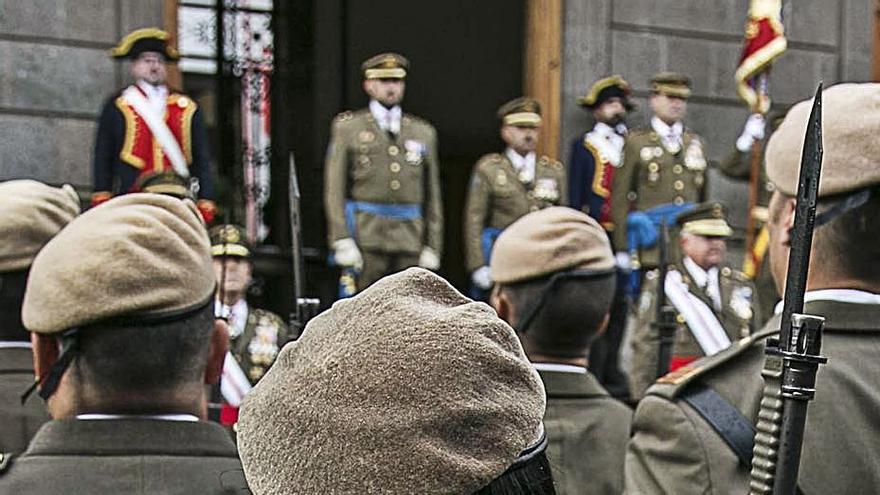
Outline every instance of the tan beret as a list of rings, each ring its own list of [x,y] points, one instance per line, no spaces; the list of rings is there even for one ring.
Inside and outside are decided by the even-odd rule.
[[[66,225],[80,213],[79,198],[71,186],[67,185],[60,188],[55,188],[33,180],[12,180],[0,183],[0,242],[0,272],[22,270],[30,266],[40,249]]]
[[[156,315],[190,310],[210,300],[216,285],[207,231],[193,202],[157,194],[141,193],[120,196],[91,209],[77,218],[49,242],[34,260],[28,280],[22,309],[23,323],[28,330],[39,333],[52,333],[114,317],[126,315]]]
[[[248,483],[255,494],[473,493],[503,473],[522,451],[540,438],[545,402],[543,384],[527,360],[513,330],[486,305],[464,297],[439,276],[417,267],[384,278],[353,298],[340,301],[309,323],[300,339],[284,347],[274,365],[243,402],[238,425],[238,445]]]
[[[551,207],[523,216],[504,230],[493,246],[490,267],[493,280],[501,284],[514,283],[549,275],[562,270],[579,269],[607,270],[616,265],[607,234],[597,222],[586,214],[567,207]]]
[[[880,83],[846,83],[833,86],[823,92],[822,116],[823,144],[824,151],[819,190],[819,197],[834,195],[863,188],[880,183],[880,166],[878,162],[880,149]],[[768,179],[783,193],[792,196],[796,194],[803,143],[812,103],[810,99],[796,104],[788,113],[782,123],[770,138],[765,156]]]

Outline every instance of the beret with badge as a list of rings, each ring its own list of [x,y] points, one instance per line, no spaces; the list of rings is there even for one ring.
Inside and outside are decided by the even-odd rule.
[[[31,180],[12,180],[0,183],[0,240],[0,273],[27,269],[44,245],[80,213],[80,201],[74,189],[68,185],[58,188]]]
[[[444,280],[426,269],[412,268],[384,278],[353,298],[341,300],[309,323],[300,339],[285,346],[273,367],[243,401],[238,426],[238,446],[248,483],[255,494],[472,493],[505,472],[528,448],[544,442],[542,420],[545,407],[544,385],[526,358],[514,332],[487,305],[467,299]]]
[[[542,121],[541,114],[541,105],[536,99],[523,96],[510,101],[502,105],[497,112],[498,117],[502,120],[503,125],[523,127],[536,127],[540,126]]]

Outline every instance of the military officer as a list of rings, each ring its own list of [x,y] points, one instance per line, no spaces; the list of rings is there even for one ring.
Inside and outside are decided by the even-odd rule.
[[[278,361],[255,390],[245,398],[239,429],[239,446],[245,472],[254,493],[272,495],[299,493],[374,494],[462,494],[495,493],[540,495],[554,493],[545,451],[547,445],[541,421],[544,411],[544,392],[540,379],[523,352],[512,329],[487,306],[468,299],[440,277],[424,269],[414,268],[383,278],[356,297],[341,301],[309,322],[300,339],[284,348]]]
[[[703,203],[679,215],[677,223],[680,230],[679,243],[681,254],[679,261],[669,266],[665,286],[666,300],[673,306],[678,327],[675,333],[670,369],[674,370],[702,356],[715,354],[736,341],[751,334],[756,328],[757,307],[754,303],[754,285],[743,273],[733,269],[723,263],[726,247],[726,240],[733,232],[727,221],[726,207],[719,203]],[[655,325],[658,269],[647,273],[637,311],[637,317],[632,336],[632,369],[630,383],[632,397],[637,400],[655,379],[658,361],[659,339]]]
[[[426,120],[402,112],[400,104],[403,98],[409,62],[403,56],[393,53],[384,53],[366,60],[361,66],[364,76],[364,89],[370,98],[369,107],[353,112],[343,112],[334,119],[325,165],[325,205],[328,221],[328,240],[338,266],[355,268],[359,273],[357,288],[361,290],[383,276],[416,265],[433,270],[439,269],[442,251],[443,225],[436,130]]]
[[[488,154],[479,159],[474,168],[469,187],[464,223],[466,267],[474,287],[474,297],[485,299],[493,282],[489,265],[492,244],[503,229],[525,214],[549,206],[565,204],[567,197],[565,171],[561,162],[545,156],[537,157],[535,153],[541,122],[541,110],[539,102],[530,97],[521,97],[503,104],[497,113],[501,121],[501,137],[507,145],[505,152]]]
[[[597,80],[577,102],[590,112],[595,122],[593,128],[573,141],[568,172],[569,184],[569,206],[587,213],[599,222],[610,236],[614,228],[611,218],[611,189],[615,172],[622,164],[624,140],[627,130],[625,120],[626,114],[634,108],[630,98],[630,86],[621,76],[615,75]],[[590,354],[590,369],[614,397],[624,398],[628,397],[628,385],[626,377],[620,369],[618,356],[622,339],[626,325],[628,308],[624,281],[625,273],[621,272],[615,299],[612,306],[608,329],[594,341]]]
[[[705,195],[705,175],[707,163],[703,153],[704,144],[702,138],[684,127],[683,121],[691,91],[691,81],[688,76],[669,72],[661,72],[652,77],[649,104],[653,113],[649,128],[632,130],[627,136],[624,151],[623,165],[615,173],[611,194],[612,220],[615,227],[612,239],[614,249],[624,258],[629,251],[627,235],[627,215],[633,210],[646,210],[659,205],[671,203],[678,205],[702,201]],[[639,266],[646,269],[657,267],[658,254],[655,246],[638,254]]]
[[[825,317],[821,352],[829,361],[818,370],[815,400],[809,403],[798,482],[802,493],[873,493],[880,484],[877,445],[880,440],[875,415],[866,412],[880,409],[880,386],[875,378],[880,372],[877,343],[880,336],[880,247],[876,240],[880,227],[880,169],[875,165],[880,149],[876,136],[880,129],[880,84],[839,84],[823,91],[823,160],[816,222],[806,287],[804,312]],[[686,365],[651,387],[637,409],[626,460],[626,493],[745,493],[749,486],[749,465],[767,460],[752,459],[751,441],[765,383],[762,371],[766,339],[778,336],[781,307],[777,306],[775,316],[758,332],[714,356]],[[776,186],[769,204],[770,266],[779,290],[785,283],[802,146],[812,101],[805,101],[794,106],[770,139],[765,153],[768,179]],[[778,394],[778,384],[769,391]]]
[[[235,225],[227,224],[213,227],[210,232],[213,265],[218,284],[222,284],[218,290],[215,305],[215,316],[226,318],[229,325],[230,351],[252,384],[256,384],[272,364],[281,348],[289,339],[288,327],[281,318],[270,311],[251,307],[246,300],[247,291],[252,281],[252,273],[251,252],[244,229]]]
[[[41,427],[22,456],[0,463],[0,493],[30,494],[155,493],[236,493],[246,488],[235,446],[222,426],[206,421],[205,384],[217,383],[228,344],[226,323],[214,318],[212,308],[216,283],[212,268],[208,234],[193,202],[161,195],[141,193],[116,197],[70,221],[38,254],[31,267],[22,306],[22,322],[32,335],[35,375],[39,377],[39,395],[45,400],[52,419]]]
[[[143,190],[141,183],[156,174],[173,173],[183,178],[187,186],[193,181],[198,187],[191,187],[198,199],[198,208],[209,224],[217,213],[213,199],[213,183],[210,154],[201,111],[195,101],[185,95],[169,89],[166,84],[166,62],[179,59],[177,51],[167,43],[170,34],[155,28],[144,28],[132,32],[125,36],[111,52],[114,59],[130,59],[130,70],[135,82],[108,100],[102,109],[98,124],[93,165],[93,184],[92,206],[96,205],[116,195]]]
[[[620,494],[623,485],[622,470],[626,441],[629,437],[631,410],[624,404],[612,398],[587,367],[590,344],[607,327],[616,281],[615,262],[607,235],[595,220],[583,213],[566,207],[550,207],[524,216],[513,223],[499,236],[492,251],[491,268],[495,283],[490,300],[498,315],[515,329],[527,356],[542,378],[547,396],[547,409],[543,419],[549,443],[548,454],[558,494]]]
[[[37,401],[30,401],[22,405],[19,399],[22,392],[34,382],[30,336],[21,321],[21,307],[29,268],[40,249],[80,212],[79,198],[71,187],[55,188],[31,180],[13,180],[0,183],[0,283],[0,373],[4,377],[0,382],[0,452],[22,452],[40,426],[49,419],[45,406]]]

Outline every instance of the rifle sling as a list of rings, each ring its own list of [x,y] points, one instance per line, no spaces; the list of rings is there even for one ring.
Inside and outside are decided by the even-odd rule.
[[[738,409],[713,389],[701,384],[693,384],[686,389],[681,396],[683,400],[696,410],[712,427],[737,456],[741,464],[749,470],[751,466],[753,451],[755,430],[750,421],[743,416]]]

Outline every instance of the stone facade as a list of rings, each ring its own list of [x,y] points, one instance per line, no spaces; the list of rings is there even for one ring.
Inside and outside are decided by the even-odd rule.
[[[15,178],[34,178],[53,183],[70,183],[85,191],[90,188],[95,121],[103,101],[127,81],[124,65],[113,62],[106,53],[126,32],[142,27],[162,25],[162,0],[34,0],[26,2],[6,2],[0,16],[0,158],[0,180]]]
[[[588,114],[574,104],[594,80],[609,74],[621,74],[633,87],[639,109],[629,120],[631,127],[646,124],[649,111],[647,100],[650,76],[661,69],[689,73],[694,83],[686,124],[708,140],[707,156],[711,159],[719,159],[731,150],[748,114],[745,106],[736,94],[734,76],[741,49],[748,2],[743,0],[580,0],[565,2],[563,50],[563,106],[560,157],[567,157],[571,141],[590,124]],[[869,81],[871,68],[872,2],[868,0],[845,0],[838,2],[819,0],[783,0],[788,49],[774,65],[771,77],[771,95],[774,99],[774,108],[784,108],[792,103],[812,96],[818,81],[823,80],[826,86],[839,81]],[[710,176],[710,197],[727,202],[731,209],[735,226],[744,227],[746,185],[730,181],[714,171]]]

